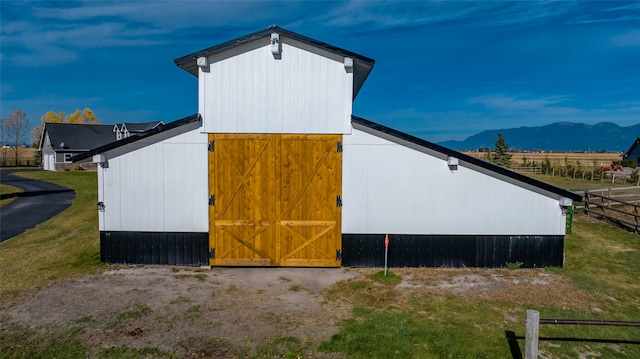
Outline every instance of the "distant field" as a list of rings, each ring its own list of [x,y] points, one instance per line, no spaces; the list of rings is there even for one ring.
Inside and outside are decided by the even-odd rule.
[[[586,167],[593,166],[598,167],[610,164],[613,161],[620,161],[622,157],[622,153],[572,153],[574,152],[562,153],[512,153],[512,162],[515,164],[520,164],[524,162],[523,158],[526,158],[527,162],[535,162],[539,164],[548,158],[551,162],[552,165],[565,165],[565,159],[570,163],[574,164],[580,161],[582,165]],[[463,153],[476,158],[486,159],[488,153],[484,152],[463,152]]]
[[[19,148],[19,161],[28,160],[33,160],[34,156],[36,152],[36,148],[29,147],[25,148]],[[15,160],[15,148],[0,148],[0,160],[4,160],[6,155],[7,160]]]

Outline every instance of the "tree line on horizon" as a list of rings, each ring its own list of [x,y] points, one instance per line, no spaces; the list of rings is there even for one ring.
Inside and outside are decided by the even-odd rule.
[[[53,111],[49,111],[41,117],[41,123],[32,130],[26,114],[19,109],[14,109],[8,117],[4,118],[0,118],[0,142],[2,145],[2,161],[7,162],[7,149],[10,149],[13,153],[16,165],[18,164],[21,144],[26,148],[26,139],[31,129],[31,147],[39,148],[42,135],[45,123],[93,124],[97,124],[101,123],[90,108],[86,108],[82,110],[77,109],[72,113],[68,115],[62,111],[57,113]],[[37,151],[34,160],[39,161],[41,154]]]

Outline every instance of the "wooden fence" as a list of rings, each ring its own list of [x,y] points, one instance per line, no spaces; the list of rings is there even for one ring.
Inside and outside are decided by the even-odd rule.
[[[583,195],[584,201],[584,210],[585,214],[595,216],[612,222],[626,229],[634,232],[640,234],[640,217],[639,213],[640,201],[640,192],[638,187],[622,187],[620,188],[611,188],[600,190],[588,190],[578,194]]]
[[[542,169],[541,167],[529,166],[514,166],[510,167],[510,169],[516,172],[523,173],[538,174],[542,174]]]
[[[0,167],[39,167],[40,165],[41,164],[37,161],[31,160],[17,160],[19,161],[11,160],[0,160]]]

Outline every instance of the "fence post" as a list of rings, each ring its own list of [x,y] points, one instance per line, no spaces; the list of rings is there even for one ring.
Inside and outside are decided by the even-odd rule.
[[[635,220],[636,225],[635,228],[635,232],[636,234],[640,234],[639,228],[638,213],[638,206],[637,201],[634,206]]]
[[[585,206],[585,214],[588,215],[589,215],[590,211],[589,204],[590,203],[589,192],[588,190],[585,190],[584,202]]]
[[[526,310],[526,322],[525,345],[525,352],[524,359],[538,359],[538,350],[539,328],[539,323],[540,315],[538,311],[534,310]]]

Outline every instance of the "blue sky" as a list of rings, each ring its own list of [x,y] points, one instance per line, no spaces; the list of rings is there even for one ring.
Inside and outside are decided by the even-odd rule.
[[[382,2],[355,1],[341,2],[319,1],[284,2],[156,1],[129,2],[73,1],[42,1],[24,2],[0,1],[1,24],[0,115],[5,119],[15,107],[24,111],[34,128],[48,110],[69,112],[89,106],[102,123],[161,121],[169,122],[197,112],[197,79],[174,65],[173,59],[276,24],[287,29],[375,59],[377,63],[354,103],[354,114],[431,141],[461,140],[482,130],[544,125],[560,121],[589,123],[612,122],[624,127],[640,123],[640,2],[528,1],[508,2],[422,1]]]

